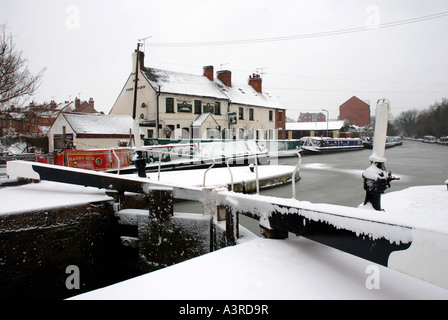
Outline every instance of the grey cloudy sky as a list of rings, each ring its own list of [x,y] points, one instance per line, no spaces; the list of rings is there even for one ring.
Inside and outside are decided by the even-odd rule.
[[[287,116],[296,119],[300,112],[329,110],[331,118],[338,118],[338,106],[354,95],[369,102],[373,115],[377,99],[384,98],[390,100],[393,116],[412,108],[425,108],[448,95],[448,43],[446,33],[448,29],[448,0],[378,0],[366,1],[344,0],[255,0],[167,0],[163,1],[127,0],[70,0],[25,0],[1,1],[0,24],[5,23],[14,36],[16,45],[28,61],[30,69],[36,73],[43,67],[47,68],[38,95],[33,99],[37,102],[54,100],[61,102],[79,96],[84,100],[94,97],[97,110],[109,113],[131,70],[131,54],[135,50],[138,39],[150,36],[145,42],[146,66],[202,75],[202,67],[206,65],[232,70],[232,82],[245,83],[249,75],[258,70],[263,70],[263,89],[279,97],[287,110]]]

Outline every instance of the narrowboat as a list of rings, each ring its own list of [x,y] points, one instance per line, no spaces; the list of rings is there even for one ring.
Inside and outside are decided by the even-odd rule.
[[[318,137],[304,137],[300,139],[301,143],[301,148],[304,154],[316,154],[334,152],[364,150],[363,140],[359,138],[340,138]]]

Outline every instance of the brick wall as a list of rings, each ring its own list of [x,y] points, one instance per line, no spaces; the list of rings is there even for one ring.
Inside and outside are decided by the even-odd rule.
[[[344,103],[339,107],[339,119],[342,120],[348,119],[351,125],[362,126],[370,125],[370,107],[368,104],[356,97],[352,97]]]
[[[275,128],[279,129],[278,130],[278,139],[285,139],[287,138],[286,135],[285,125],[286,121],[286,110],[282,109],[276,109],[275,112]]]

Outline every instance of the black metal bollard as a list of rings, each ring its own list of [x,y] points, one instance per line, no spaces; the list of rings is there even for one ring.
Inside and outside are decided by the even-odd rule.
[[[371,166],[363,173],[364,185],[364,189],[366,190],[366,194],[364,204],[370,203],[375,210],[382,211],[381,206],[381,194],[384,193],[387,188],[390,188],[390,182],[393,180],[397,180],[400,178],[393,177],[390,171],[387,172],[383,162],[372,162]]]
[[[136,151],[135,164],[137,171],[139,177],[147,177],[145,172],[146,162],[143,156],[142,151]]]

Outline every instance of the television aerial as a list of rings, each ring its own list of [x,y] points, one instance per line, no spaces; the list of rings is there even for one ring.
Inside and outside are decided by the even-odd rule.
[[[144,38],[138,39],[138,42],[143,42],[143,52],[145,49],[145,43],[146,39],[150,38],[153,36],[148,36]]]

